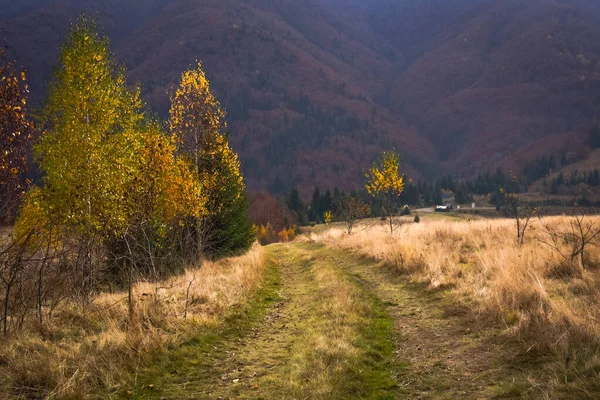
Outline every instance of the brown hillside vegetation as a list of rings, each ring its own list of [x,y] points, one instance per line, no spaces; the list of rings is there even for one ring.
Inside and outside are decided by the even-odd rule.
[[[392,97],[406,119],[422,127],[421,132],[429,136],[441,152],[440,156],[463,171],[468,168],[481,168],[493,163],[500,164],[515,151],[555,134],[572,139],[579,127],[587,125],[597,114],[595,100],[598,96],[598,44],[588,38],[598,36],[598,8],[590,2],[578,1],[561,2],[549,1],[492,1],[486,2],[459,21],[448,25],[448,29],[439,35],[436,47],[417,58],[393,87]],[[553,146],[565,146],[559,139]]]
[[[130,77],[142,84],[145,98],[164,113],[168,103],[167,91],[177,79],[179,73],[200,58],[230,116],[233,145],[239,150],[250,188],[282,192],[298,182],[305,196],[316,185],[355,188],[362,171],[382,148],[396,148],[403,154],[409,176],[438,175],[440,170],[469,174],[499,165],[518,170],[524,156],[518,152],[535,144],[547,153],[560,150],[575,137],[585,135],[597,113],[595,106],[600,87],[599,8],[595,2],[580,0],[537,0],[528,2],[487,0],[417,2],[401,1],[344,2],[319,0],[303,1],[228,1],[146,0],[143,6],[136,2],[75,2],[67,0],[28,1],[19,6],[2,0],[0,7],[9,10],[0,17],[0,26],[7,30],[12,49],[31,71],[34,95],[39,99],[54,56],[55,45],[68,19],[83,11],[96,12],[113,40],[118,58],[128,66]]]

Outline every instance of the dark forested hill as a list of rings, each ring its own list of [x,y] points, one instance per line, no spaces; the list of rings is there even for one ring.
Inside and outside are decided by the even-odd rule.
[[[232,142],[240,153],[250,188],[282,192],[297,184],[306,193],[316,185],[355,188],[362,182],[362,173],[381,149],[394,147],[403,154],[408,173],[414,177],[453,173],[476,174],[478,170],[500,166],[516,170],[529,154],[544,153],[584,144],[584,136],[596,117],[600,98],[600,6],[593,1],[577,0],[315,0],[83,0],[33,0],[17,2],[0,0],[0,25],[6,32],[12,50],[31,71],[33,96],[40,100],[56,54],[58,41],[71,20],[83,11],[94,12],[110,37],[117,57],[127,66],[131,80],[139,82],[150,106],[164,116],[168,108],[168,91],[183,69],[201,59],[218,95],[229,112]]]
[[[425,51],[416,54],[404,72],[389,87],[390,108],[399,111],[408,122],[419,127],[419,132],[433,142],[440,158],[451,170],[472,171],[491,165],[503,165],[510,168],[515,155],[524,149],[546,153],[574,142],[598,115],[600,95],[600,4],[592,1],[506,0],[480,2],[459,16],[450,15],[449,22],[424,44]]]

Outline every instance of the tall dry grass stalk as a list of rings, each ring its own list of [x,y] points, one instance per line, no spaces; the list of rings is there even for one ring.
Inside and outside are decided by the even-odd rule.
[[[32,327],[28,330],[0,340],[0,398],[90,398],[95,391],[103,392],[122,385],[148,359],[192,336],[199,325],[218,325],[232,308],[244,302],[250,297],[261,281],[266,263],[264,251],[258,244],[245,255],[213,263],[207,262],[199,269],[189,269],[184,274],[156,284],[141,282],[134,287],[135,313],[132,321],[128,316],[127,293],[100,294],[94,300],[92,306],[83,313],[73,304],[66,304],[56,311],[53,319],[44,326]]]
[[[549,235],[544,227],[558,230],[570,223],[571,217],[549,217],[534,223],[523,246],[518,245],[513,220],[482,220],[472,221],[426,220],[419,224],[413,224],[405,231],[393,237],[384,226],[372,226],[351,235],[346,234],[342,228],[333,228],[319,234],[310,234],[307,239],[355,251],[382,261],[398,272],[410,275],[412,279],[427,283],[432,288],[447,287],[457,300],[466,304],[482,316],[491,316],[506,324],[507,329],[528,343],[528,351],[552,352],[562,368],[589,368],[591,362],[597,365],[600,346],[600,272],[598,268],[600,256],[599,246],[589,246],[585,270],[575,264],[569,264],[554,250],[541,242]],[[590,221],[600,224],[600,217],[588,217]]]

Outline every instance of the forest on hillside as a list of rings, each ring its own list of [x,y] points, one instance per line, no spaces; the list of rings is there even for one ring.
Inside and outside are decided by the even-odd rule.
[[[552,154],[559,159],[562,152],[585,155],[588,135],[597,117],[600,10],[596,2],[583,0],[508,0],[358,1],[346,0],[269,1],[211,0],[200,3],[190,0],[134,0],[117,1],[29,0],[17,3],[1,0],[0,26],[8,33],[13,54],[30,73],[31,104],[41,104],[57,53],[57,44],[69,22],[82,12],[95,13],[112,40],[116,60],[127,67],[127,81],[141,83],[141,97],[165,120],[171,104],[167,90],[178,83],[181,72],[200,59],[213,89],[229,115],[231,145],[239,155],[249,189],[285,197],[295,186],[307,200],[315,187],[334,189],[336,185],[346,192],[359,189],[365,168],[384,150],[394,148],[403,155],[404,170],[411,179],[429,181],[448,175],[471,180],[500,167],[507,176],[511,171],[520,176],[526,163]]]

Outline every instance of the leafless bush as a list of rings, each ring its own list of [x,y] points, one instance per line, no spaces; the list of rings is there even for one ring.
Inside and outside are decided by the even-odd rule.
[[[392,232],[392,236],[396,235],[396,236],[400,237],[403,232],[407,231],[412,224],[412,220],[406,217],[399,215],[391,215],[388,222]]]
[[[505,205],[505,211],[508,217],[514,220],[516,224],[517,234],[517,242],[521,247],[524,243],[525,239],[525,235],[533,218],[539,215],[539,208],[537,208],[528,203],[522,201],[519,195],[514,193],[505,193],[503,189],[502,191],[505,195],[504,201]]]
[[[50,316],[59,303],[66,298],[80,293],[74,281],[73,254],[67,240],[56,232],[44,233],[36,228],[32,228],[18,235],[7,233],[2,239],[2,249],[0,253],[0,295],[2,299],[2,313],[1,324],[3,333],[7,334],[11,330],[21,330],[28,319],[43,324],[46,316]]]
[[[351,234],[355,225],[363,219],[368,217],[370,213],[370,206],[354,196],[345,196],[336,202],[337,210],[337,215],[341,221],[345,223],[347,228],[346,230],[348,234]]]
[[[571,218],[568,224],[563,224],[556,227],[552,227],[541,222],[542,230],[543,235],[539,235],[538,240],[542,243],[548,246],[567,263],[572,266],[577,268],[581,271],[585,270],[586,266],[586,247],[597,244],[600,236],[600,227],[596,220],[586,218],[585,212],[582,213]]]

